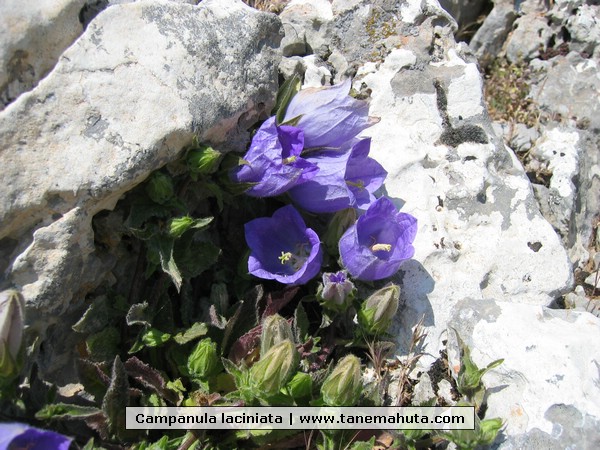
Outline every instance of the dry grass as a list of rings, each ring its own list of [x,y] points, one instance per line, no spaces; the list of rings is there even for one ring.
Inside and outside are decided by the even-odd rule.
[[[273,13],[278,14],[282,11],[289,1],[290,0],[242,0],[247,4],[252,7],[259,10]]]

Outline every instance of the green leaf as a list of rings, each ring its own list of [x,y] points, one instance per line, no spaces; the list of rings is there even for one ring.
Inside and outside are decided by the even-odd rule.
[[[144,302],[132,305],[127,313],[126,318],[126,322],[128,326],[138,325],[149,326],[151,325],[151,320],[152,318],[148,310],[148,302]]]
[[[79,418],[91,416],[103,411],[95,407],[74,405],[62,403],[52,404],[44,406],[42,409],[35,414],[36,419],[41,420],[46,420],[60,418]]]
[[[141,337],[142,343],[147,347],[158,347],[162,345],[168,341],[171,337],[170,333],[166,333],[154,328],[150,328],[144,332]]]
[[[221,250],[211,242],[196,241],[190,236],[189,240],[184,238],[177,241],[173,251],[174,258],[184,277],[191,279],[199,275],[214,265],[218,260]]]
[[[97,333],[90,335],[86,340],[86,346],[91,358],[96,361],[111,361],[119,351],[120,337],[120,331],[115,327],[109,327]]]
[[[154,250],[158,252],[159,257],[162,270],[170,276],[178,292],[180,290],[182,282],[182,276],[174,258],[174,244],[175,240],[172,238],[168,238],[164,236],[155,236],[148,243],[149,250]]]
[[[196,322],[188,329],[175,335],[173,338],[175,342],[181,345],[185,344],[206,335],[208,331],[208,327],[206,323],[200,322]]]
[[[129,396],[129,386],[125,369],[118,355],[114,360],[110,384],[102,403],[102,409],[108,420],[109,431],[114,435],[120,436],[125,430],[125,416],[124,412],[128,406]]]
[[[375,448],[375,436],[374,436],[368,441],[355,441],[349,448],[349,450],[370,450],[374,448]]]
[[[308,317],[304,308],[302,305],[302,302],[300,302],[297,307],[294,314],[293,325],[293,330],[295,337],[296,342],[303,343],[308,333],[309,322]]]
[[[284,122],[279,125],[295,126],[297,125],[303,116],[304,115],[299,115]]]
[[[72,326],[73,330],[80,333],[94,333],[103,329],[108,325],[112,323],[116,315],[105,296],[101,296],[95,298],[81,318],[76,324]]]
[[[301,87],[301,82],[300,78],[296,73],[293,76],[289,78],[282,84],[277,93],[276,102],[273,112],[276,116],[276,120],[277,124],[281,124],[285,116],[287,108],[293,97],[297,94]]]
[[[185,232],[191,229],[201,229],[206,227],[213,221],[213,217],[210,217],[198,219],[193,218],[188,215],[185,216],[171,219],[169,227],[169,235],[174,238],[178,238],[182,236]]]

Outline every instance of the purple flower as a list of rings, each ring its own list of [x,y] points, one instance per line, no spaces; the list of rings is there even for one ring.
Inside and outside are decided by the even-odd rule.
[[[376,280],[386,278],[396,273],[403,261],[412,257],[414,253],[413,241],[417,230],[417,220],[409,214],[399,213],[389,198],[383,197],[375,201],[362,216],[358,218],[357,222],[346,231],[340,240],[339,247],[341,258],[344,266],[352,276],[362,280]]]
[[[319,237],[312,229],[307,228],[301,216],[293,206],[289,205],[278,209],[271,218],[261,218],[255,219],[245,224],[245,232],[246,240],[251,251],[248,263],[249,273],[264,279],[273,279],[285,284],[304,284],[319,273],[322,261],[322,255]]]
[[[245,193],[257,197],[267,197],[279,195],[292,187],[313,177],[318,171],[318,167],[299,156],[304,147],[303,131],[298,128],[285,125],[279,126],[275,125],[275,117],[271,117],[265,121],[256,133],[249,149],[244,157],[245,163],[233,170],[231,178],[236,182],[255,184]]]
[[[349,307],[352,300],[355,287],[351,280],[348,279],[345,271],[340,271],[336,273],[324,273],[322,277],[323,285],[317,294],[322,304],[330,309],[340,311],[344,311]]]
[[[68,450],[72,439],[51,431],[43,430],[31,427],[25,424],[17,423],[0,423],[0,450],[24,449],[31,450]]]
[[[290,121],[300,117],[294,124],[304,132],[304,148],[314,148],[327,147],[338,148],[364,130],[379,120],[368,116],[368,102],[354,99],[348,95],[352,81],[348,79],[343,82],[334,86],[319,88],[309,88],[301,90],[293,97],[287,109],[284,122]]]
[[[351,207],[366,209],[375,199],[373,193],[380,188],[384,181],[387,173],[379,163],[373,159],[368,157],[371,139],[366,139],[349,141],[341,150],[323,151],[311,156],[306,156],[306,160],[318,166],[320,171],[311,179],[291,189],[289,193],[293,201],[306,210],[317,213],[332,212]],[[352,147],[348,150],[344,151],[344,147]]]

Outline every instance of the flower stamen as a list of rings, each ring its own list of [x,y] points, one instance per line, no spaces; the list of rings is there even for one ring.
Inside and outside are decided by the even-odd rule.
[[[346,184],[350,186],[358,188],[359,190],[363,190],[365,189],[365,185],[363,180],[359,180],[356,182],[346,180]]]
[[[285,165],[289,164],[293,164],[296,160],[297,158],[298,157],[294,155],[283,159],[282,162]]]
[[[289,262],[292,258],[293,260],[293,256],[291,252],[284,252],[282,251],[280,256],[277,258],[280,260],[281,264],[285,264]]]
[[[383,244],[377,243],[373,245],[370,248],[372,252],[380,251],[384,251],[388,252],[391,251],[391,247],[392,248],[391,244]]]

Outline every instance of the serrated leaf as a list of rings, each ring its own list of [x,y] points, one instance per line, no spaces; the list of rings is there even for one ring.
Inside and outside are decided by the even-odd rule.
[[[185,344],[206,335],[208,331],[208,325],[202,322],[196,322],[188,329],[175,335],[173,338],[175,342],[181,345]]]
[[[128,326],[139,325],[150,326],[152,317],[148,310],[148,302],[142,302],[144,303],[133,304],[129,309],[126,316],[126,322]]]
[[[174,239],[163,236],[155,236],[148,242],[148,247],[158,252],[159,257],[162,270],[169,275],[177,290],[179,292],[182,282],[182,276],[174,258]]]
[[[73,405],[62,403],[54,404],[47,405],[35,414],[36,419],[41,420],[46,420],[58,418],[68,419],[71,418],[82,418],[97,414],[102,411],[98,408],[86,406]]]
[[[146,198],[140,198],[132,204],[129,216],[127,218],[124,223],[126,227],[133,231],[141,232],[145,222],[152,218],[158,218],[162,219],[167,218],[171,215],[171,211],[168,205],[162,205],[152,202],[149,198],[145,197]]]
[[[287,108],[293,97],[297,94],[301,87],[301,82],[300,78],[296,73],[293,76],[289,78],[282,84],[277,93],[276,102],[273,112],[276,116],[276,120],[277,124],[281,124],[285,116]]]
[[[108,367],[108,363],[99,363],[84,359],[77,359],[77,370],[79,378],[85,388],[86,392],[90,393],[97,399],[103,398],[110,383],[110,379],[103,369],[103,367]]]
[[[101,296],[94,299],[79,321],[75,325],[71,326],[73,330],[80,333],[95,333],[103,329],[108,325],[112,323],[115,313],[109,304],[108,300],[105,296]]]
[[[161,373],[147,364],[143,362],[134,356],[130,358],[125,362],[124,367],[129,375],[144,386],[150,388],[166,400],[174,404],[178,403],[179,398],[178,394],[167,387],[167,383]]]
[[[294,315],[292,326],[296,342],[304,342],[306,336],[308,332],[309,322],[308,317],[304,308],[301,301],[295,310]]]
[[[125,431],[125,416],[124,412],[128,406],[129,396],[129,385],[125,368],[119,357],[120,356],[116,356],[113,363],[110,385],[102,402],[102,410],[108,420],[108,426],[110,433],[119,436]]]

